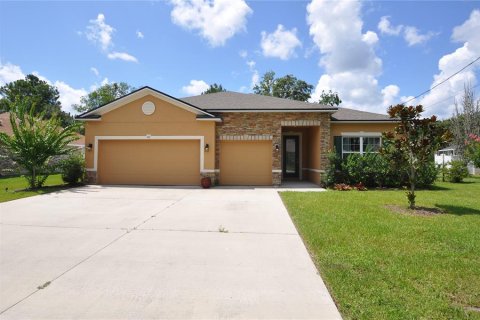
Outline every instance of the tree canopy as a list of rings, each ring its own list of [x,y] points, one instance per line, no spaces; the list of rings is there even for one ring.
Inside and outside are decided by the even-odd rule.
[[[85,96],[81,97],[80,104],[73,105],[74,110],[80,113],[84,112],[93,108],[101,106],[108,103],[129,93],[135,90],[135,88],[124,82],[120,82],[118,83],[112,83],[103,85]]]
[[[220,84],[213,83],[215,84],[211,84],[209,88],[205,91],[200,94],[204,95],[202,94],[208,94],[220,92],[226,92],[227,90]]]
[[[0,88],[0,112],[10,111],[14,105],[18,104],[21,100],[28,99],[33,107],[32,112],[36,115],[42,114],[43,118],[50,119],[54,114],[58,115],[62,125],[66,126],[73,123],[73,117],[68,113],[61,110],[61,103],[59,100],[59,94],[58,89],[45,81],[40,79],[36,75],[30,74],[23,79],[20,79],[6,84]]]
[[[68,144],[77,139],[78,123],[73,123],[65,127],[63,127],[57,114],[53,114],[50,118],[46,118],[43,110],[40,114],[35,114],[38,109],[31,97],[25,97],[22,99],[16,99],[14,103],[9,105],[10,115],[10,121],[13,131],[13,136],[0,131],[0,145],[4,146],[16,162],[27,171],[26,178],[29,184],[32,189],[41,187],[52,170],[48,167],[51,157],[68,154],[74,150]]]
[[[339,97],[337,92],[332,92],[332,90],[329,90],[329,92],[325,92],[323,89],[321,93],[319,103],[322,104],[334,107],[337,106],[342,103],[342,101]]]
[[[407,197],[410,209],[415,209],[415,191],[419,174],[423,164],[432,161],[434,153],[438,150],[441,144],[450,139],[448,130],[439,124],[435,116],[428,118],[420,118],[423,111],[423,106],[419,105],[415,106],[407,106],[400,104],[388,107],[388,113],[391,118],[399,119],[399,123],[395,128],[393,132],[387,132],[382,135],[383,145],[380,151],[392,165],[394,167],[407,172],[410,189],[407,193]]]
[[[306,101],[311,98],[311,93],[314,87],[303,80],[297,78],[290,74],[279,78],[275,78],[275,71],[269,71],[264,74],[261,81],[254,86],[253,90],[255,94],[271,96],[301,101]]]

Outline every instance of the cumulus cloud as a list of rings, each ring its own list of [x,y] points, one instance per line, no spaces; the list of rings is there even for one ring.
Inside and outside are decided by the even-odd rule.
[[[265,57],[274,57],[279,58],[283,60],[287,60],[295,55],[295,48],[302,46],[302,44],[296,35],[297,31],[296,27],[290,30],[286,30],[283,25],[279,24],[276,30],[272,33],[268,33],[264,31],[261,32],[261,44],[262,52]]]
[[[382,72],[382,61],[376,54],[374,48],[378,40],[377,34],[372,31],[363,32],[363,22],[361,18],[361,3],[357,1],[331,1],[313,0],[307,7],[307,21],[309,25],[309,32],[321,54],[320,64],[324,67],[326,73],[321,76],[313,93],[311,101],[318,101],[322,90],[330,90],[338,92],[343,101],[342,105],[376,112],[385,112],[386,102],[393,101],[400,91],[397,86],[391,85],[384,88],[379,87],[377,78]]]
[[[187,94],[192,96],[196,95],[200,95],[202,92],[206,91],[209,87],[209,86],[205,81],[201,80],[191,80],[189,85],[185,86],[182,87],[182,91]]]
[[[116,60],[116,59],[125,61],[130,62],[138,62],[137,58],[127,53],[123,52],[116,52],[111,50],[114,48],[113,35],[116,29],[109,25],[105,21],[106,19],[104,14],[100,13],[96,19],[90,20],[85,33],[86,38],[94,44],[100,47],[103,53],[106,54],[109,59]],[[139,36],[137,30],[137,37]],[[143,33],[142,36],[143,39]]]
[[[112,52],[107,54],[107,57],[112,60],[121,60],[129,62],[138,62],[137,58],[127,53],[123,52]]]
[[[105,23],[105,14],[99,13],[96,19],[89,20],[89,25],[87,26],[87,30],[85,34],[88,40],[95,44],[100,46],[101,49],[105,51],[109,49],[109,48],[113,46],[112,35],[115,29],[109,25]]]
[[[439,72],[434,75],[431,88],[444,80],[480,56],[480,10],[472,10],[470,17],[462,24],[454,28],[452,34],[452,40],[457,43],[461,43],[463,45],[452,52],[443,56],[439,59],[438,66]],[[435,114],[441,117],[448,117],[453,113],[454,107],[454,97],[460,97],[462,93],[464,85],[468,83],[475,85],[477,82],[476,74],[480,68],[480,64],[476,63],[453,77],[433,90],[418,101],[425,106],[427,114]]]
[[[77,113],[73,110],[72,105],[81,103],[80,102],[81,97],[86,95],[89,93],[82,88],[76,89],[72,87],[66,83],[62,81],[55,81],[54,85],[58,90],[60,95],[59,99],[61,103],[63,110],[72,113]]]
[[[410,26],[406,26],[404,30],[404,38],[408,45],[409,46],[411,46],[424,43],[430,39],[435,35],[433,32],[429,32],[425,34],[423,34],[419,33],[419,30],[415,27]]]
[[[424,43],[426,42],[437,34],[431,31],[423,34],[416,27],[412,26],[407,26],[401,25],[393,26],[390,21],[388,16],[382,16],[377,26],[381,33],[392,36],[398,36],[402,35],[408,46],[412,46]]]
[[[403,28],[403,25],[399,25],[395,27],[394,28],[389,20],[390,16],[382,16],[378,24],[378,28],[382,34],[392,35],[396,35],[396,36],[400,35],[401,32]]]
[[[60,96],[59,99],[62,105],[62,109],[67,112],[73,113],[72,105],[80,103],[80,98],[88,93],[84,88],[76,89],[72,87],[66,83],[62,81],[58,81],[53,82],[35,71],[31,73],[35,75],[40,79],[45,81],[49,84],[57,87]],[[9,63],[4,64],[0,63],[0,87],[7,83],[15,81],[20,79],[24,79],[26,75],[25,75],[20,66]]]
[[[25,78],[25,74],[24,74],[19,66],[10,63],[2,64],[0,61],[0,86],[2,86],[10,82]]]
[[[171,14],[171,18],[174,23],[186,29],[198,31],[200,35],[208,41],[212,47],[223,46],[228,39],[232,37],[237,33],[246,29],[247,16],[253,12],[244,0],[172,0],[173,8]]]

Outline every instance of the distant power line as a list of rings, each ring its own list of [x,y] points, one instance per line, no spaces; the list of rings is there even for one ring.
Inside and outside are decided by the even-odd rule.
[[[459,70],[445,79],[435,85],[429,89],[412,98],[408,99],[408,100],[403,102],[402,104],[405,104],[422,96],[430,92],[453,77],[472,65],[476,62],[480,60],[480,56],[476,58],[476,59],[469,63]]]
[[[438,104],[446,101],[450,99],[455,97],[463,92],[463,90],[462,90],[446,98],[436,102],[428,105],[424,107],[429,107],[434,106]],[[471,88],[471,89],[475,89],[475,88],[480,86],[480,83],[472,87]]]

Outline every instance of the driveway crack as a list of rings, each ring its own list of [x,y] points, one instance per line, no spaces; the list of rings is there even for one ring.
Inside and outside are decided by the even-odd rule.
[[[137,228],[144,224],[175,205],[181,201],[191,193],[187,193],[182,197],[178,199],[169,205],[163,208],[159,211],[137,225],[130,229],[121,229],[126,231],[102,247],[98,249],[63,272],[56,276],[52,279],[39,286],[32,292],[15,303],[4,309],[0,311],[0,316],[4,313],[27,299],[32,296],[39,291],[43,290],[53,282],[61,277],[79,266],[105,249],[109,247],[127,235],[132,231],[137,230]]]

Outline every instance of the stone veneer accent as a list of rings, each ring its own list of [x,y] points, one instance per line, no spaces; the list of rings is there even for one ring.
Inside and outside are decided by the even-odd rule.
[[[88,184],[96,184],[97,182],[97,172],[95,171],[86,171],[86,179]]]
[[[281,165],[282,145],[281,141],[282,133],[282,126],[318,126],[320,129],[320,170],[325,170],[328,162],[327,155],[330,148],[330,112],[324,112],[229,112],[217,113],[224,120],[216,124],[216,143],[215,168],[220,169],[220,141],[225,140],[259,140],[255,137],[270,137],[264,140],[272,140],[272,168],[273,184],[278,186],[281,182],[281,172],[275,172],[275,170],[281,170]],[[275,145],[279,146],[280,150],[275,151]]]

